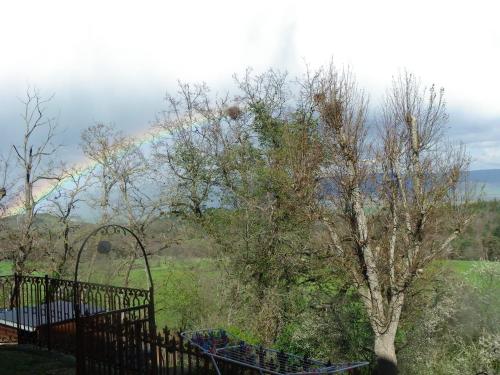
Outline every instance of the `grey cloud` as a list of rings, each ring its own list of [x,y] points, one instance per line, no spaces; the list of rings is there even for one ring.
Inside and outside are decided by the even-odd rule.
[[[71,161],[81,158],[78,148],[80,134],[83,129],[98,122],[112,123],[126,133],[135,134],[148,130],[157,113],[165,108],[164,95],[166,90],[177,90],[172,82],[158,82],[138,86],[121,82],[110,82],[105,85],[97,86],[70,84],[57,91],[45,87],[40,89],[45,97],[56,91],[55,96],[48,108],[48,113],[59,118],[60,129],[59,142],[65,145],[61,153],[61,157]],[[489,117],[455,108],[449,107],[450,117],[448,135],[452,141],[460,141],[465,143],[473,159],[472,169],[500,168],[500,117]],[[0,130],[1,134],[0,153],[6,153],[12,144],[20,142],[22,135],[21,118],[22,104],[17,97],[22,97],[24,90],[0,90]],[[293,52],[293,40],[287,39],[282,42],[280,51],[276,57],[276,64],[280,65],[291,58],[285,54]],[[231,87],[228,83],[230,79],[229,74],[227,81],[218,84],[219,90]]]
[[[476,113],[468,112],[458,109],[450,108],[450,118],[448,135],[453,141],[462,142],[466,145],[467,150],[470,154],[472,158],[472,169],[487,169],[500,167],[500,117],[484,116]]]

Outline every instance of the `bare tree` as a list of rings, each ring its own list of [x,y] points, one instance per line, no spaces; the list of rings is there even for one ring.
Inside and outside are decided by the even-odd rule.
[[[113,125],[98,124],[88,128],[82,132],[81,139],[81,147],[86,157],[90,159],[95,165],[92,175],[98,182],[100,191],[99,196],[94,203],[101,209],[101,214],[100,223],[103,224],[109,222],[111,213],[110,200],[110,196],[113,189],[117,182],[115,176],[112,172],[112,166],[117,155],[115,152],[121,148],[125,141],[124,135],[116,130]]]
[[[116,177],[112,170],[117,155],[116,151],[124,144],[125,138],[123,134],[115,129],[112,125],[99,124],[89,127],[81,133],[81,147],[86,157],[90,159],[95,165],[92,175],[97,182],[99,194],[97,198],[91,200],[91,204],[100,210],[99,224],[103,225],[110,222],[112,211],[111,202],[111,196],[113,189],[117,183]],[[92,254],[86,280],[91,279],[97,254],[97,249]]]
[[[216,171],[213,151],[215,147],[214,143],[213,130],[218,122],[217,114],[212,107],[209,97],[209,89],[204,85],[192,85],[180,83],[178,92],[176,96],[167,94],[166,99],[168,108],[163,113],[163,117],[157,123],[157,127],[169,135],[155,139],[154,146],[156,163],[159,171],[163,170],[162,164],[166,164],[169,173],[173,173],[174,177],[178,182],[175,186],[176,192],[169,197],[173,211],[180,212],[190,211],[201,218],[211,190],[216,184],[217,175]],[[215,126],[211,127],[202,126],[208,122]]]
[[[56,249],[51,249],[50,255],[53,259],[54,267],[54,272],[59,276],[65,272],[66,265],[69,258],[73,252],[74,241],[72,241],[71,236],[79,227],[74,221],[75,210],[83,200],[83,195],[91,185],[91,168],[72,167],[68,168],[64,167],[61,178],[62,184],[58,184],[48,200],[52,206],[48,209],[58,218],[58,220],[61,225],[56,236],[62,243],[62,253],[53,251]]]
[[[6,199],[12,192],[9,189],[13,187],[12,178],[9,178],[9,171],[11,168],[10,164],[11,160],[11,153],[6,157],[0,154],[0,219],[5,213],[6,207],[4,203]]]
[[[374,349],[383,373],[389,373],[397,364],[395,338],[407,291],[424,267],[437,257],[445,256],[451,243],[470,220],[466,202],[462,201],[461,179],[468,166],[468,160],[463,149],[446,144],[443,139],[444,126],[447,119],[442,90],[422,89],[413,75],[405,74],[395,79],[387,95],[378,132],[368,127],[366,118],[367,100],[349,72],[338,72],[332,67],[321,71],[309,81],[316,105],[320,124],[323,128],[328,156],[324,175],[333,185],[333,194],[329,195],[329,209],[324,217],[331,239],[330,248],[339,264],[348,270],[364,303],[375,337]]]
[[[97,181],[100,193],[96,203],[102,208],[101,225],[110,222],[112,216],[115,221],[124,221],[138,236],[144,243],[147,239],[149,226],[158,218],[163,206],[163,201],[157,194],[159,188],[155,187],[148,192],[148,182],[154,178],[152,169],[140,146],[135,143],[133,139],[124,135],[113,126],[109,125],[98,124],[89,128],[82,133],[82,147],[85,154],[96,163],[92,175]],[[133,248],[123,254],[125,258],[122,267],[116,268],[117,272],[126,266],[125,283],[128,284],[131,269],[139,254],[139,250],[134,243]],[[91,261],[88,277],[90,278],[94,264],[96,255],[94,251]]]
[[[116,154],[111,165],[110,171],[113,175],[117,183],[119,193],[116,204],[112,205],[112,209],[116,216],[125,218],[129,228],[137,235],[141,242],[146,243],[149,235],[149,229],[151,225],[162,214],[165,204],[160,192],[156,183],[156,176],[153,175],[151,165],[143,153],[139,145],[135,144],[132,138],[125,138],[119,150],[115,150]],[[126,270],[124,284],[128,286],[132,268],[140,253],[137,243],[134,243],[129,256],[124,263]],[[153,253],[150,248],[147,255],[152,255]]]
[[[46,105],[53,98],[43,99],[37,89],[27,89],[26,98],[23,102],[24,110],[21,117],[24,125],[24,135],[22,144],[13,146],[17,160],[23,174],[23,191],[21,199],[23,210],[21,221],[19,239],[15,256],[14,268],[17,273],[24,273],[26,261],[34,249],[34,222],[39,210],[42,199],[35,196],[35,188],[38,184],[49,181],[59,181],[60,177],[54,168],[53,163],[58,146],[53,144],[56,125],[55,119],[46,115]]]
[[[0,241],[4,241],[9,235],[7,230],[7,226],[5,220],[3,220],[8,214],[9,201],[11,200],[11,197],[16,195],[12,190],[14,187],[12,176],[9,175],[9,171],[11,171],[11,153],[6,157],[0,154]],[[6,259],[10,258],[10,254],[5,247],[2,246],[2,250],[0,252],[0,260]]]

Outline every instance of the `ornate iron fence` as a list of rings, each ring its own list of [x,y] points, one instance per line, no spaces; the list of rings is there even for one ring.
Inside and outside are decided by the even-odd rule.
[[[121,374],[176,375],[216,374],[210,359],[193,346],[178,333],[165,329],[157,333],[154,322],[154,311],[151,290],[118,287],[45,277],[17,276],[0,276],[0,341],[26,343],[75,355],[77,359],[77,375]],[[246,375],[260,374],[256,370],[218,359],[218,366],[223,374]]]
[[[154,310],[152,305],[151,290],[118,287],[91,283],[34,276],[0,276],[0,342],[15,342],[34,345],[76,355],[78,361],[102,360],[96,353],[106,343],[111,347],[111,341],[102,338],[110,339],[111,329],[118,330],[114,337],[115,342],[122,329],[125,348],[130,347],[130,341],[139,346],[137,337],[130,338],[130,330],[138,331],[137,327],[142,324],[141,333],[149,333],[149,329],[154,327]],[[105,330],[106,324],[114,326]]]
[[[0,340],[34,345],[75,355],[77,359],[77,374],[152,374],[156,375],[193,374],[214,374],[210,360],[201,354],[197,348],[184,341],[180,335],[165,328],[161,333],[157,333],[154,325],[151,290],[118,287],[37,276],[0,276]],[[227,364],[222,367],[232,374],[251,374],[256,373]],[[78,315],[75,307],[80,310]]]
[[[82,358],[77,362],[79,374],[121,374],[124,370],[128,374],[146,374],[153,373],[156,368],[156,364],[154,356],[154,341],[150,340],[149,334],[150,330],[149,305],[142,305],[84,317],[80,321],[81,332],[77,343],[78,351],[77,355]]]

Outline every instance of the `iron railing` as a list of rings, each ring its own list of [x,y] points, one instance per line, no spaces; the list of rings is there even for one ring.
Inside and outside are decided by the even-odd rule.
[[[210,360],[178,334],[167,329],[157,332],[154,322],[150,291],[146,290],[120,287],[35,276],[0,276],[0,340],[34,345],[75,355],[77,359],[77,374],[151,374],[155,375],[194,374],[209,374],[214,373]],[[222,368],[232,374],[252,374],[257,373],[226,363]],[[81,316],[77,317],[75,306],[80,309]]]
[[[48,349],[75,355],[78,375],[123,374],[175,375],[216,374],[213,365],[209,358],[178,333],[167,329],[157,332],[155,324],[152,290],[117,287],[112,286],[35,276],[0,276],[0,342],[4,341],[35,345]],[[223,360],[217,360],[217,365],[223,374],[234,374],[249,375],[260,374],[257,370]]]

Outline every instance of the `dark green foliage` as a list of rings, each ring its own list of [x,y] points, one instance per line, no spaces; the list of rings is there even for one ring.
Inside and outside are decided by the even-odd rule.
[[[487,260],[500,260],[500,203],[496,200],[491,201],[480,201],[474,204],[475,216],[461,237],[454,241],[453,246],[454,250],[452,257],[456,259],[476,260],[480,259]]]
[[[306,290],[302,289],[302,295],[303,300],[301,305],[296,305],[298,313],[294,318],[283,330],[276,342],[277,346],[285,350],[303,355],[314,356],[326,359],[331,358],[338,362],[363,359],[364,360],[373,361],[373,334],[364,308],[355,290],[343,282],[340,277],[323,283],[309,286]]]

